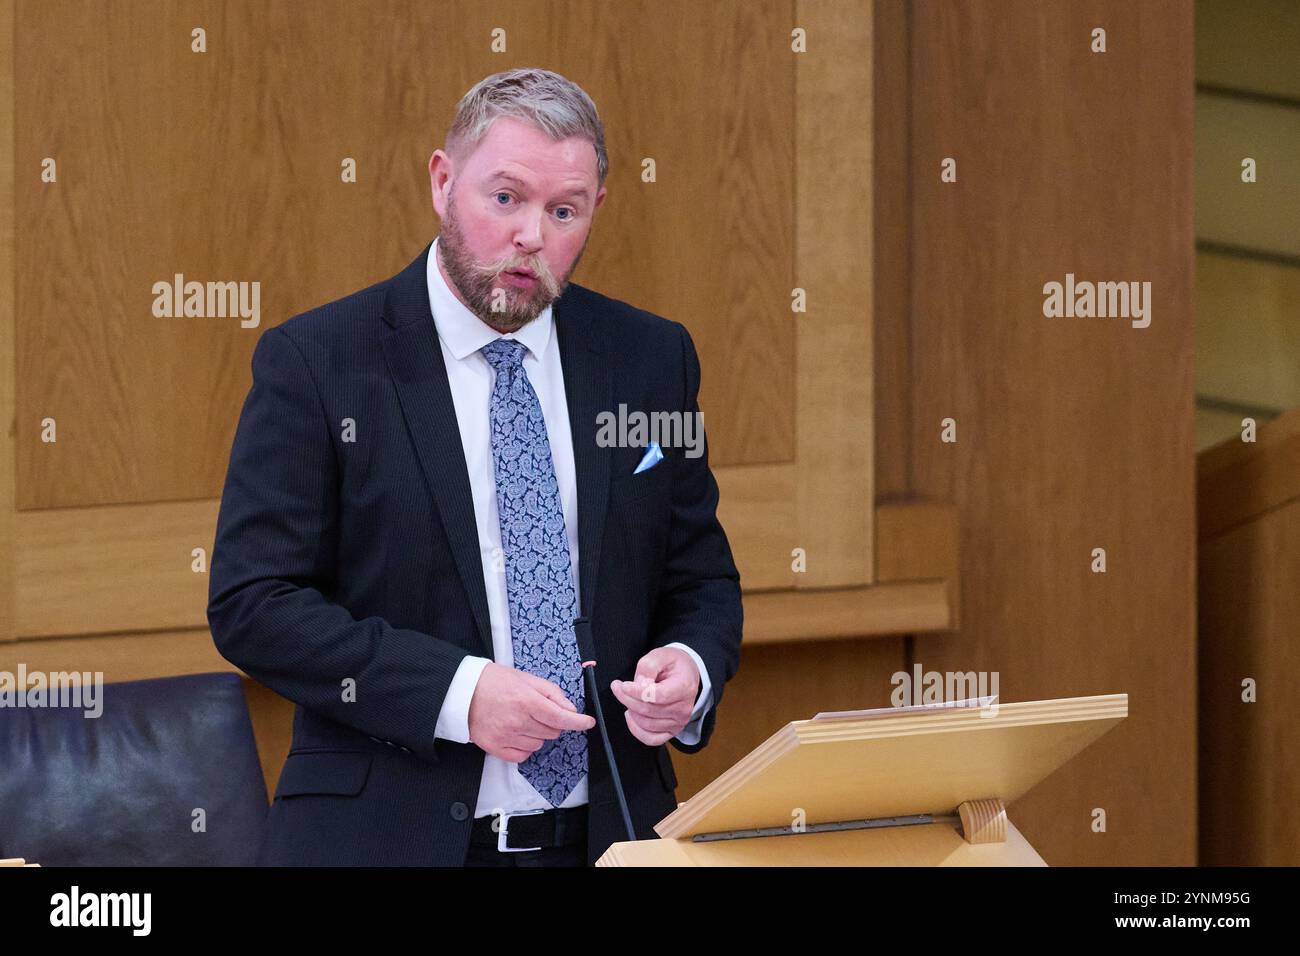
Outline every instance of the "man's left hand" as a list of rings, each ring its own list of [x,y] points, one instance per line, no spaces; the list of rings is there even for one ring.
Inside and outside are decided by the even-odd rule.
[[[659,746],[679,734],[689,721],[699,691],[700,677],[693,658],[679,648],[659,647],[650,651],[639,660],[633,681],[612,680],[611,688],[617,699],[626,707],[625,718],[631,732],[639,740],[649,746]]]

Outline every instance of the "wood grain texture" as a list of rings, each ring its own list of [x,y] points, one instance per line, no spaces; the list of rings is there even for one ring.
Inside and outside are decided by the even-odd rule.
[[[710,437],[716,464],[789,461],[794,452],[794,330],[789,310],[793,251],[794,66],[788,44],[791,4],[608,4],[585,2],[317,4],[308,19],[290,2],[206,5],[146,1],[120,7],[19,3],[15,155],[33,181],[18,193],[17,221],[30,239],[18,253],[19,508],[38,508],[201,498],[217,495],[254,344],[263,328],[397,272],[435,232],[424,165],[451,120],[456,100],[475,80],[495,71],[535,62],[552,63],[587,89],[602,109],[611,157],[610,194],[576,281],[686,323],[696,337],[704,368],[701,407],[727,417]],[[262,326],[243,330],[233,318],[154,319],[152,285],[179,272],[192,280],[261,281]],[[38,423],[48,415],[59,423],[59,443],[40,445]],[[59,160],[59,184],[34,181],[46,156]],[[208,53],[190,52],[190,30],[198,24],[208,31]],[[490,52],[491,29],[507,29],[508,56]],[[360,164],[356,185],[339,181],[344,156]],[[657,160],[657,183],[641,183],[641,160]]]
[[[180,630],[20,640],[4,648],[0,669],[12,670],[17,661],[25,663],[29,672],[50,671],[103,672],[105,683],[112,683],[208,672],[234,672],[238,669],[223,658],[214,646],[209,631],[206,627]]]
[[[137,630],[206,627],[207,573],[194,571],[195,549],[201,549],[210,564],[218,503],[212,500],[115,507],[21,512],[15,516],[13,545],[16,587],[15,632],[22,638],[101,634]],[[951,506],[922,502],[897,502],[880,506],[876,547],[884,570],[883,580],[874,586],[809,590],[747,591],[745,641],[754,644],[947,630],[957,626],[956,516]]]
[[[960,516],[952,503],[920,500],[896,499],[882,501],[878,499],[875,522],[878,579],[882,582],[890,582],[933,579],[950,580],[956,587],[959,570]]]
[[[1043,860],[1010,822],[1006,842],[972,845],[964,840],[952,822],[937,822],[929,825],[823,833],[809,833],[780,838],[758,838],[706,843],[665,839],[614,843],[597,861],[595,866],[787,866],[929,866],[948,867],[1047,866]]]
[[[795,457],[795,334],[788,304],[794,267],[795,66],[787,40],[793,5],[789,0],[700,4],[686,2],[560,3],[523,2],[508,8],[537,31],[521,40],[524,60],[546,62],[585,87],[600,109],[611,157],[610,195],[600,212],[582,266],[583,284],[688,325],[703,365],[700,402],[709,431],[710,459],[715,466],[788,462]],[[642,163],[655,161],[656,183],[642,183]],[[486,5],[483,23],[500,20],[496,5]]]
[[[208,574],[213,550],[218,501],[194,501],[115,507],[26,511],[15,516],[16,590],[16,631],[25,638],[207,626]],[[195,549],[202,549],[203,568],[196,571]]]
[[[1300,675],[1295,623],[1300,617],[1300,594],[1295,585],[1300,568],[1300,409],[1293,409],[1259,428],[1256,443],[1246,443],[1234,436],[1197,456],[1198,486],[1199,862],[1203,865],[1297,865],[1300,861],[1300,827],[1290,810],[1300,797],[1288,746],[1300,721],[1300,706],[1291,691]],[[1255,702],[1243,700],[1247,679],[1256,683]]]
[[[1259,427],[1254,443],[1243,442],[1239,435],[1224,441],[1199,455],[1196,459],[1198,536],[1202,543],[1237,526],[1260,519],[1269,511],[1282,507],[1300,496],[1300,487],[1295,479],[1300,472],[1300,409],[1292,409],[1275,420]]]
[[[850,185],[872,182],[872,0],[846,4],[839,0],[798,0],[794,22],[808,31],[809,51],[796,55],[796,285],[808,291],[808,313],[796,316],[797,424],[796,546],[806,549],[809,565],[793,581],[794,588],[807,589],[872,583],[873,579],[874,438],[872,332],[872,189]]]
[[[800,471],[796,463],[714,468],[720,495],[718,516],[726,531],[746,594],[764,591],[792,590],[796,576],[792,568],[792,550],[798,546],[819,550],[799,530],[797,485],[800,479]]]
[[[828,638],[846,638],[950,630],[955,627],[954,584],[951,580],[938,579],[881,583],[870,587],[760,593],[745,599],[745,644],[749,646],[777,643],[794,644]]]
[[[960,820],[963,839],[968,843],[977,844],[1006,842],[1008,834],[1008,823],[1005,806],[1002,800],[997,798],[984,798],[964,802],[958,806],[957,811]]]
[[[14,146],[14,9],[12,0],[0,0],[0,643],[15,639],[15,622],[13,523],[16,498],[15,475],[16,444],[15,433],[15,409],[16,387],[14,361],[15,303]]]
[[[1300,644],[1296,640],[1296,623],[1300,615],[1300,501],[1294,496],[1287,505],[1255,515],[1249,522],[1201,542],[1199,552],[1199,815],[1200,864],[1210,866],[1300,866],[1300,824],[1294,812],[1300,793],[1293,755],[1295,733],[1300,724],[1300,702],[1293,691],[1300,676]],[[1257,701],[1243,701],[1245,680],[1255,681]],[[1291,471],[1292,491],[1300,498],[1300,472]]]
[[[915,494],[956,503],[961,517],[961,629],[956,635],[917,637],[914,656],[928,671],[998,671],[1004,698],[1019,699],[1127,692],[1134,714],[1100,747],[1086,753],[1016,803],[1012,819],[1052,864],[1192,864],[1196,853],[1193,415],[1192,8],[1179,2],[1052,4],[998,1],[955,4],[918,0],[912,13],[913,387]],[[1154,299],[1151,327],[1137,330],[1122,320],[1044,319],[1042,286],[1071,274],[1083,280],[1151,281]],[[1108,53],[1090,53],[1090,32],[1098,23],[1107,26]],[[949,416],[958,422],[957,444],[939,442],[940,421]],[[957,183],[938,180],[943,157],[958,159]],[[1106,574],[1090,571],[1092,548],[1108,554]],[[1107,832],[1092,832],[1093,811],[1107,812]]]
[[[256,741],[268,797],[268,804],[275,792],[292,743],[292,729],[295,709],[293,703],[278,695],[252,679],[244,675],[243,686]]]
[[[878,500],[893,495],[907,495],[912,487],[911,323],[910,319],[912,214],[910,135],[911,124],[910,53],[910,0],[877,0],[874,6],[873,51],[873,303],[875,455],[875,489]]]
[[[905,711],[870,716],[798,720],[784,726],[654,827],[666,839],[743,829],[792,826],[796,820],[813,824],[956,812],[967,800],[997,799],[1009,805],[1124,720],[1128,713],[1127,697],[1121,694],[1045,701],[1003,702],[995,709],[967,708],[937,709],[921,713]]]

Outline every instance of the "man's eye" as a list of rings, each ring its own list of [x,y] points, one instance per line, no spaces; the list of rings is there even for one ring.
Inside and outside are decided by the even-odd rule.
[[[504,192],[498,192],[493,198],[498,198],[502,196],[509,198],[509,194]]]
[[[569,212],[570,214],[569,216],[565,217],[563,221],[567,221],[573,217],[572,212],[568,207],[563,207],[558,211]]]

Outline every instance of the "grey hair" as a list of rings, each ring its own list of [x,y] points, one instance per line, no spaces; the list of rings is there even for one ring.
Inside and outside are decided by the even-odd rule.
[[[559,74],[539,68],[521,68],[490,75],[473,86],[458,103],[454,120],[447,134],[447,150],[461,156],[468,156],[479,144],[497,117],[508,116],[532,124],[557,141],[578,135],[594,144],[597,160],[598,186],[603,185],[608,171],[608,161],[602,124],[593,101],[583,89]]]

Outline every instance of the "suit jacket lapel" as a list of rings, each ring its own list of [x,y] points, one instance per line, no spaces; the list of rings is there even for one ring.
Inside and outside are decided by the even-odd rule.
[[[464,453],[443,357],[429,303],[426,268],[431,244],[392,281],[386,298],[384,318],[390,327],[383,335],[382,345],[404,416],[470,602],[485,657],[494,658],[476,522]],[[603,331],[589,311],[568,291],[553,304],[552,313],[559,345],[574,453],[578,508],[580,614],[591,617],[608,496],[611,449],[596,446],[596,415],[611,408],[611,388]]]
[[[382,344],[406,423],[441,519],[457,567],[469,598],[485,657],[494,657],[476,522],[464,453],[442,352],[429,302],[426,267],[430,244],[418,258],[392,281],[386,300],[385,319],[392,327],[383,337]]]
[[[578,584],[581,616],[591,618],[609,492],[611,449],[598,447],[596,443],[596,418],[599,412],[611,410],[611,392],[609,364],[604,355],[606,344],[603,329],[578,298],[567,291],[554,303],[552,311],[559,343],[574,455],[578,507],[579,564]]]

